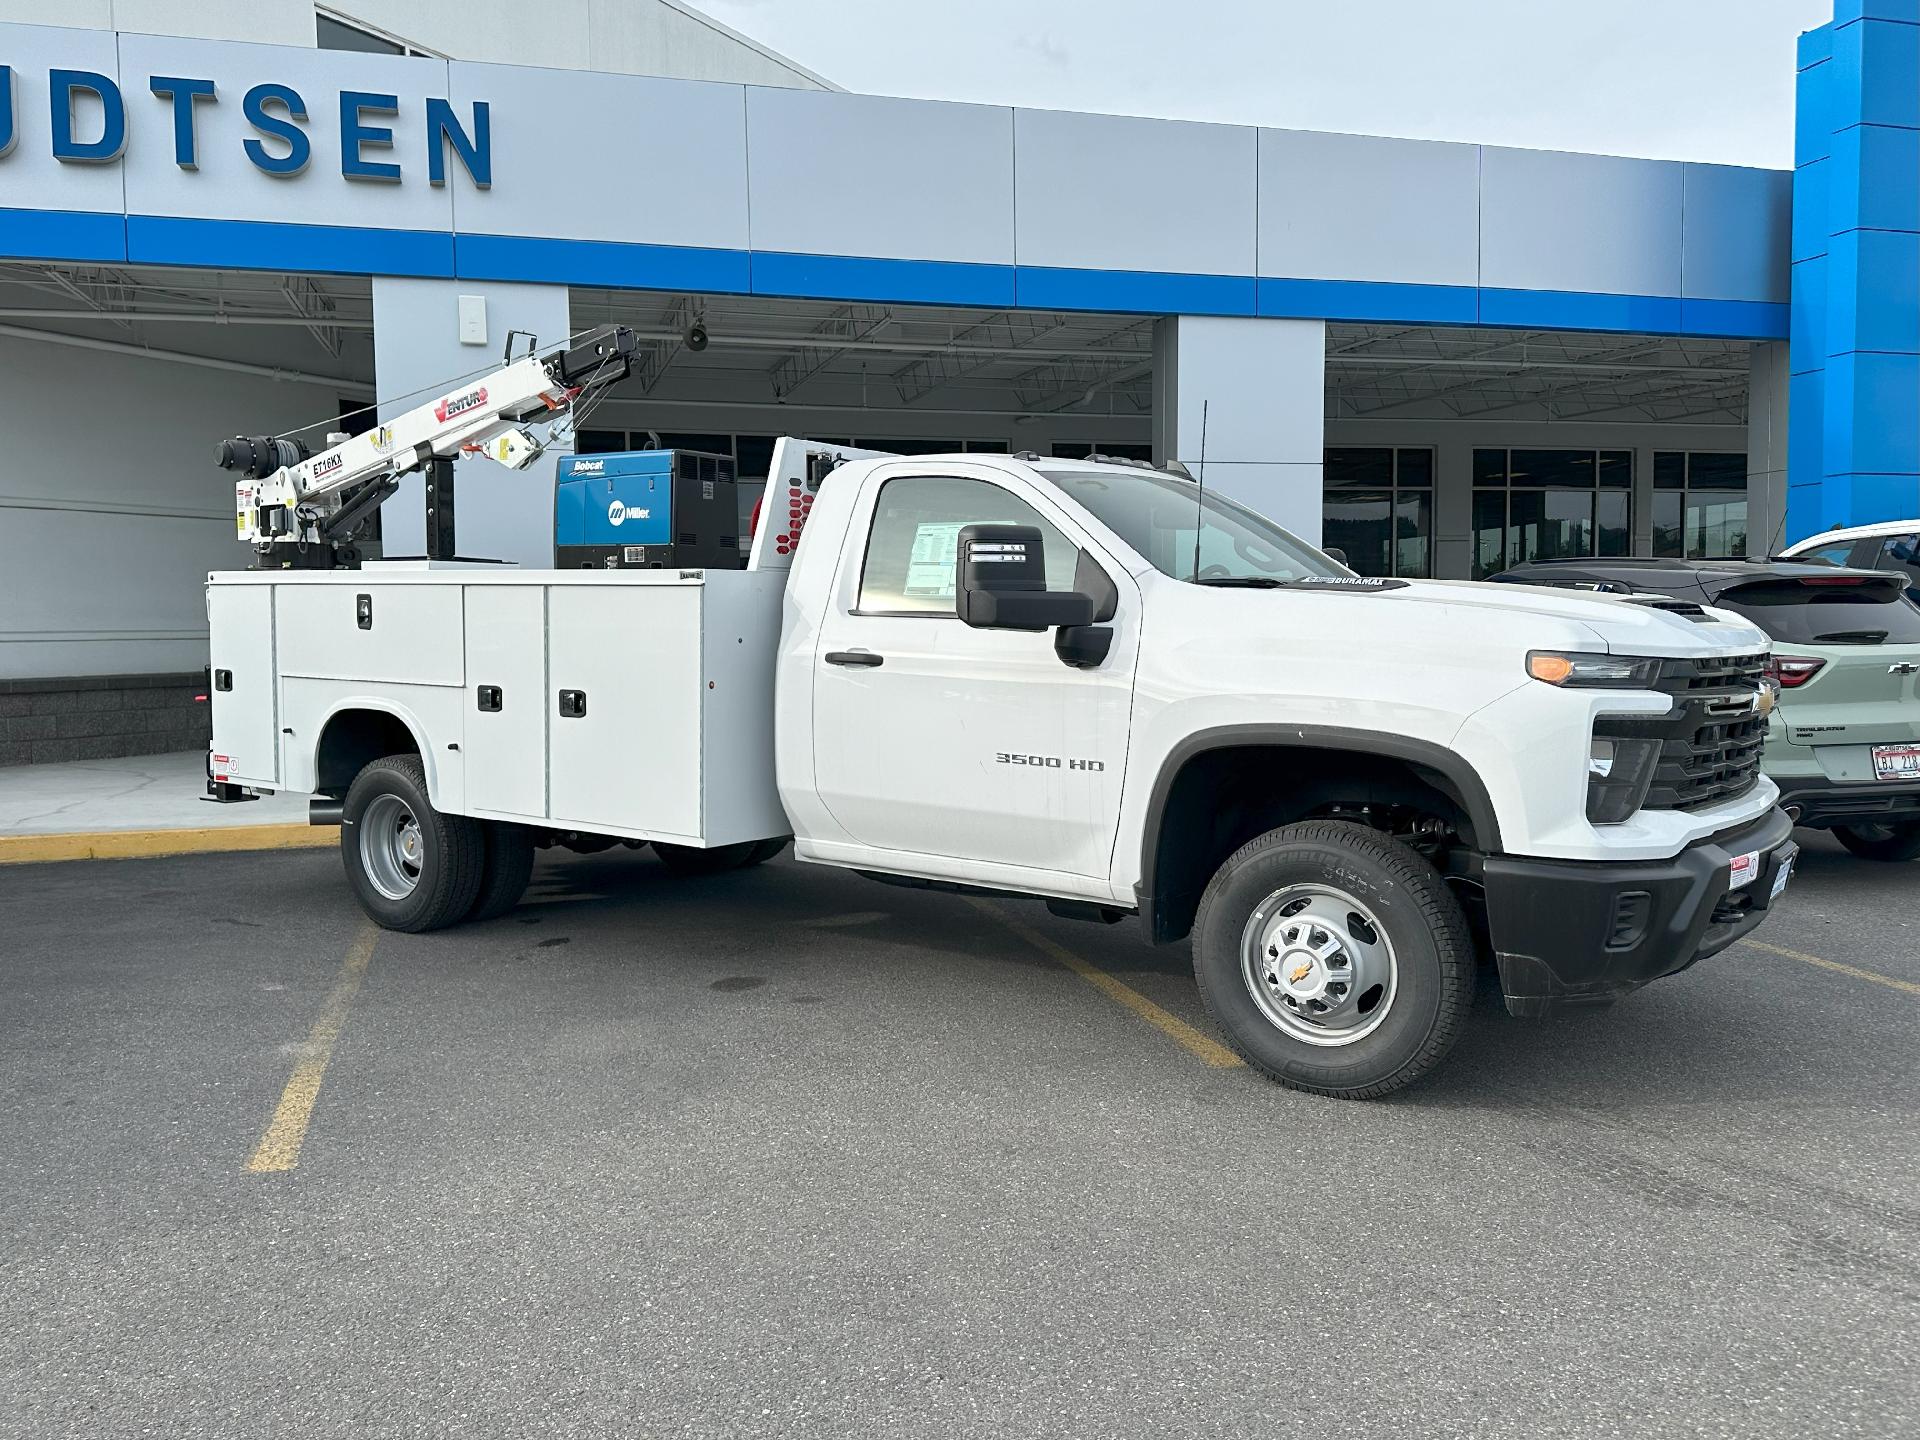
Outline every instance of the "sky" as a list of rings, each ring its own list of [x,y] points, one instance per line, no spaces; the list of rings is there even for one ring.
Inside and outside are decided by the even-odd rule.
[[[1790,168],[1796,36],[1832,18],[1832,0],[692,0],[697,8],[852,91],[894,95]]]

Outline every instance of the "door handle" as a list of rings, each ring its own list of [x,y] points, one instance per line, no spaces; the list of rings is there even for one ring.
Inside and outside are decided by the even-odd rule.
[[[828,652],[824,657],[827,663],[840,666],[857,667],[877,667],[884,664],[884,657],[867,650]]]

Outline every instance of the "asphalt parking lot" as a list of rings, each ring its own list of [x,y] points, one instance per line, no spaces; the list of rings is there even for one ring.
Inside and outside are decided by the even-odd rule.
[[[711,880],[679,880],[640,855],[547,858],[521,911],[489,924],[421,938],[368,931],[328,850],[0,869],[0,1435],[182,1435],[1873,1435],[1920,1434],[1920,868],[1870,866],[1811,838],[1796,889],[1756,939],[1593,1018],[1515,1022],[1487,994],[1455,1055],[1429,1081],[1388,1101],[1354,1105],[1293,1094],[1219,1061],[1180,948],[1149,949],[1132,930],[1055,921],[1038,906],[903,891],[787,861]]]

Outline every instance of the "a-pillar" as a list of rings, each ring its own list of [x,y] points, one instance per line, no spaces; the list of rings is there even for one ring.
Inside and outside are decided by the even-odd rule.
[[[570,331],[569,290],[561,286],[375,277],[372,284],[376,393],[381,421],[419,406],[502,364],[509,330],[534,334],[540,353],[560,347]],[[549,568],[553,563],[554,478],[558,456],[570,452],[572,445],[561,441],[524,471],[511,471],[484,456],[460,458],[455,467],[457,549],[461,558],[504,560],[528,567]],[[415,472],[382,508],[383,553],[390,557],[416,557],[425,553],[424,480]],[[461,296],[481,296],[484,302],[484,342],[462,343]],[[525,334],[515,337],[515,357],[525,355]]]
[[[1796,103],[1791,360],[1792,425],[1786,541],[1791,542],[1825,528],[1920,516],[1920,0],[1836,0],[1834,22],[1801,36]]]
[[[1319,321],[1252,318],[1175,316],[1157,321],[1154,334],[1154,452],[1157,463],[1178,460],[1200,476],[1204,437],[1204,486],[1244,503],[1311,543],[1319,543],[1322,525],[1325,391],[1325,324]]]

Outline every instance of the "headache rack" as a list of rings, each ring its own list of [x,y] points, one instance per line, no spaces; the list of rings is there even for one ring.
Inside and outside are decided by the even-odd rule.
[[[1754,702],[1763,685],[1765,654],[1747,656],[1665,661],[1654,687],[1676,698],[1673,711],[1634,733],[1650,734],[1664,742],[1646,808],[1695,810],[1742,795],[1757,784],[1767,721]]]

